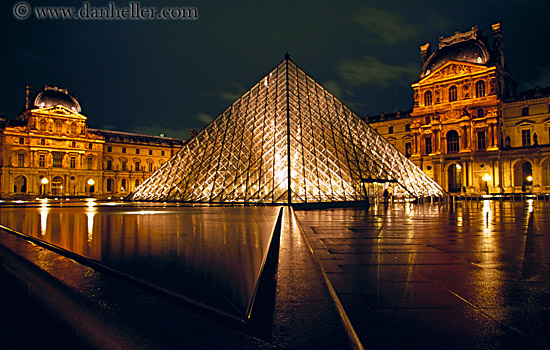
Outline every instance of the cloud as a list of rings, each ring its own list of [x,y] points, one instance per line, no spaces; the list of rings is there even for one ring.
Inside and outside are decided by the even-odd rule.
[[[385,63],[373,56],[365,55],[362,59],[356,60],[345,60],[336,67],[339,74],[351,87],[359,87],[369,85],[387,86],[392,83],[402,85],[407,85],[413,80],[418,73],[418,68],[416,64],[397,65],[393,65]]]
[[[329,80],[321,84],[326,90],[339,99],[342,100],[344,96],[344,92],[340,86],[337,82],[333,80]]]
[[[378,44],[393,45],[399,42],[408,41],[417,36],[421,31],[420,27],[407,23],[406,18],[394,12],[390,12],[372,7],[364,6],[353,17],[353,21],[361,26],[372,35],[366,38],[369,42]]]
[[[194,119],[201,122],[206,124],[210,123],[213,119],[209,114],[203,113],[198,113],[193,116],[193,120]]]
[[[178,128],[169,127],[158,125],[152,125],[150,126],[135,126],[126,131],[133,133],[141,134],[145,135],[158,136],[163,134],[167,137],[171,137],[181,139],[189,139],[189,129],[184,127]]]
[[[246,91],[244,87],[241,84],[237,83],[231,83],[231,90],[233,91],[226,91],[222,92],[217,96],[219,97],[225,101],[229,103],[233,103],[234,102],[243,95]]]

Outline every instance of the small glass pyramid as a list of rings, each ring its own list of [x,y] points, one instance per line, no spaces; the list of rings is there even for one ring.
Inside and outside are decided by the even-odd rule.
[[[384,188],[390,186],[394,196],[405,198],[440,197],[445,193],[441,187],[335,97],[305,73],[286,55],[285,59],[272,71],[235,102],[138,187],[128,198],[132,200],[222,203],[279,203],[283,204],[367,201],[369,197],[379,196]]]

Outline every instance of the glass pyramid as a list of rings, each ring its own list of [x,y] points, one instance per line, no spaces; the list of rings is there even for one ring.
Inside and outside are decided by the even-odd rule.
[[[444,195],[441,187],[335,97],[300,69],[287,55],[277,67],[235,102],[138,187],[128,198],[134,200],[228,203],[310,203],[367,201],[369,197],[379,196],[384,188],[390,186],[394,196],[412,198]]]

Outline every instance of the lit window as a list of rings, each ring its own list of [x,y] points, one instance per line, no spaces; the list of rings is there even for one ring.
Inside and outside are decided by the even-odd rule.
[[[24,167],[25,159],[25,155],[20,153],[19,155],[18,153],[18,167]]]
[[[522,130],[522,146],[530,146],[531,144],[531,137],[530,130]]]
[[[424,105],[427,106],[431,106],[432,104],[432,92],[430,91],[426,91],[424,95]]]
[[[71,169],[75,169],[76,167],[76,157],[70,157],[70,167]]]
[[[56,120],[55,122],[55,126],[56,132],[61,133],[62,131],[62,122],[60,120]]]
[[[45,155],[39,155],[39,167],[44,168],[45,166]]]
[[[148,170],[149,172],[153,172],[153,164],[154,163],[150,162],[148,164]]]
[[[449,89],[449,102],[452,102],[457,101],[457,87],[455,86],[451,86]]]
[[[476,98],[484,97],[485,95],[485,82],[483,81],[477,81],[475,84]]]
[[[483,150],[486,149],[486,144],[485,131],[478,131],[477,134],[477,140],[478,148],[479,150]]]
[[[55,168],[61,168],[62,166],[63,157],[63,153],[56,152],[52,154],[53,159],[52,166]]]
[[[457,132],[458,131],[452,130],[448,132],[446,137],[447,141],[447,153],[455,153],[459,151],[459,136]]]
[[[75,123],[72,123],[71,126],[71,132],[72,134],[76,134],[77,132],[77,127]]]
[[[432,153],[432,146],[431,137],[426,137],[425,140],[425,153],[428,154]]]

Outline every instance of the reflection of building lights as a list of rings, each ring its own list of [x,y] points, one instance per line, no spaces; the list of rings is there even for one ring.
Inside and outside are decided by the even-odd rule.
[[[491,176],[489,174],[485,174],[482,179],[487,182],[489,182],[491,180]]]
[[[526,177],[528,178],[526,178],[528,182],[532,182],[533,178],[530,174],[529,176]]]
[[[93,186],[95,183],[95,182],[93,179],[89,179],[87,182],[87,183],[89,186]]]

